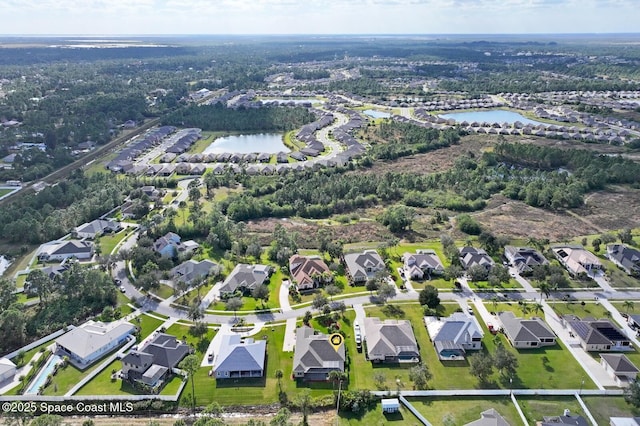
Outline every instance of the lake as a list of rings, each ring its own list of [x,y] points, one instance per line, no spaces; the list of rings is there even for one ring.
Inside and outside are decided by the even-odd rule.
[[[202,154],[217,153],[267,153],[290,152],[290,150],[283,142],[283,134],[275,133],[261,133],[257,134],[250,134],[232,135],[218,138],[207,147]]]
[[[518,113],[510,111],[500,110],[489,110],[485,111],[478,111],[454,113],[444,114],[440,114],[439,117],[446,119],[453,119],[458,122],[467,121],[468,123],[475,122],[481,123],[485,122],[490,123],[503,123],[505,122],[511,124],[518,121],[524,124],[533,124],[531,125],[545,124],[540,122],[529,119]]]
[[[391,117],[391,114],[386,112],[379,111],[377,110],[368,109],[363,111],[364,114],[373,118],[387,118]]]

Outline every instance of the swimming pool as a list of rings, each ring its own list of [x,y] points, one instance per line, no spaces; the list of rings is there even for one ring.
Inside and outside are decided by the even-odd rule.
[[[41,386],[45,383],[48,376],[52,373],[55,368],[55,366],[63,361],[61,357],[54,354],[47,361],[45,365],[38,374],[36,378],[32,382],[28,388],[24,393],[24,395],[36,395]]]

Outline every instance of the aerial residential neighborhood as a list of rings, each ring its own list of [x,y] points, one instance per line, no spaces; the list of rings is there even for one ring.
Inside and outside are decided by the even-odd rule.
[[[548,7],[584,34],[489,34],[493,24],[475,34],[424,35],[414,25],[432,25],[431,11],[451,17],[452,2],[421,2],[374,2],[337,5],[267,0],[243,7],[243,31],[261,25],[255,14],[280,11],[284,20],[271,23],[284,33],[306,21],[310,28],[329,14],[358,28],[376,12],[381,26],[393,17],[417,34],[343,35],[142,36],[0,36],[0,396],[2,424],[47,425],[399,425],[640,425],[640,58],[637,35],[619,22],[615,34],[603,33],[586,14],[596,2],[567,15],[566,1],[543,6],[517,1],[502,5],[454,3],[461,22],[476,26],[466,15],[477,15],[479,22],[549,25],[542,10]],[[130,20],[145,28],[165,28],[157,20],[161,9],[178,29],[186,6],[193,27],[236,23],[231,2],[193,7],[153,1],[120,6],[121,20],[132,19],[128,7],[146,11],[148,21]],[[602,16],[635,17],[627,1],[597,9]],[[101,29],[92,9],[78,3],[78,14]],[[116,6],[90,3],[109,17]],[[303,10],[314,11],[315,19],[300,18]],[[62,17],[63,1],[51,14]],[[14,5],[17,21],[24,6]],[[37,24],[51,25],[41,14]]]

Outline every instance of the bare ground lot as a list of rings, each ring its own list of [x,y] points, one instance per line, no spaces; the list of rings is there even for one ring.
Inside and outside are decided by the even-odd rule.
[[[640,216],[636,213],[640,211],[640,189],[636,189],[628,187],[616,186],[611,188],[606,192],[597,192],[589,194],[585,198],[585,206],[579,209],[575,210],[575,212],[599,227],[608,230],[614,230],[624,228],[633,228],[640,227]]]

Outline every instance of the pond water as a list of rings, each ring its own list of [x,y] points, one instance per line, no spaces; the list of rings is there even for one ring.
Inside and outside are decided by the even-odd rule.
[[[211,143],[203,152],[204,154],[213,153],[267,153],[290,152],[290,149],[283,143],[283,134],[277,133],[261,133],[257,134],[250,134],[232,135],[218,138]]]
[[[518,113],[510,111],[500,110],[488,110],[484,111],[477,111],[454,113],[444,114],[438,115],[445,119],[453,119],[459,122],[466,121],[470,123],[474,121],[480,123],[486,122],[489,123],[503,123],[505,122],[511,124],[518,121],[524,124],[534,124],[532,125],[545,124],[540,122],[529,119]]]
[[[363,111],[364,114],[373,118],[387,118],[391,117],[391,114],[386,112],[379,111],[377,110],[368,109]]]

